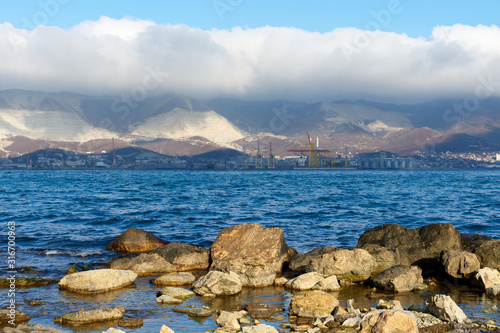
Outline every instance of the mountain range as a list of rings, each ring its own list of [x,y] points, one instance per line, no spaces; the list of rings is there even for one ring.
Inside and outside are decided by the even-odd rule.
[[[15,156],[47,147],[62,148],[77,151],[99,152],[112,149],[110,139],[114,138],[116,148],[136,146],[152,150],[162,154],[180,156],[201,154],[224,148],[230,148],[252,154],[258,153],[269,154],[271,142],[273,154],[281,156],[290,155],[288,150],[307,146],[306,132],[310,133],[316,144],[335,153],[342,153],[348,150],[351,154],[381,150],[407,155],[422,151],[446,151],[463,152],[500,151],[500,98],[481,99],[475,108],[466,105],[464,100],[440,100],[410,105],[387,104],[360,100],[346,100],[314,103],[284,100],[272,101],[246,101],[234,99],[215,99],[202,101],[176,95],[128,96],[87,96],[74,93],[52,93],[18,90],[0,91],[0,156]]]

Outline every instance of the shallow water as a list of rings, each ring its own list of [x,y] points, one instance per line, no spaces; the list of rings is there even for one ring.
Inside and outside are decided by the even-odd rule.
[[[279,227],[284,229],[287,243],[302,253],[323,246],[355,246],[360,235],[366,230],[383,223],[397,223],[409,228],[437,222],[452,223],[461,233],[481,233],[496,239],[500,238],[500,172],[493,171],[253,171],[0,171],[0,220],[4,226],[2,234],[6,244],[7,222],[16,222],[17,266],[36,266],[37,274],[61,278],[72,262],[107,263],[115,254],[104,249],[117,236],[130,227],[143,228],[168,241],[178,241],[208,248],[221,229],[236,224],[257,222],[266,227]],[[202,332],[216,326],[212,318],[199,323],[184,315],[171,312],[171,307],[156,306],[155,289],[146,279],[139,279],[136,288],[129,288],[106,296],[82,297],[58,291],[57,285],[21,290],[20,298],[51,300],[49,305],[21,308],[30,314],[49,313],[31,321],[53,325],[53,317],[83,308],[87,309],[115,305],[124,305],[128,315],[144,318],[145,326],[133,332],[156,332],[163,323],[184,332]],[[451,289],[469,315],[500,318],[497,313],[481,314],[497,301],[482,298],[481,294],[474,291]],[[263,290],[249,290],[242,295],[229,298],[219,306],[229,308],[247,297],[267,300],[276,297]],[[368,306],[376,304],[355,291],[350,297]],[[287,309],[291,294],[283,290],[277,302]],[[0,257],[1,268],[5,269],[7,261],[5,252]],[[188,302],[203,302],[195,297]],[[339,297],[346,301],[344,290]]]

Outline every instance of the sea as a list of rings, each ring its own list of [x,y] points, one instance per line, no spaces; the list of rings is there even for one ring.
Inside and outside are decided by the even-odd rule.
[[[15,225],[15,267],[34,267],[31,275],[60,279],[71,265],[78,262],[104,265],[120,255],[105,248],[116,237],[131,227],[144,229],[167,241],[184,242],[208,249],[221,230],[235,224],[258,223],[267,228],[283,228],[287,244],[302,254],[322,246],[354,247],[363,231],[385,223],[396,223],[411,229],[433,223],[451,223],[462,233],[485,235],[500,240],[500,170],[247,170],[241,171],[135,170],[4,170],[0,172],[0,215],[3,251],[0,255],[0,267],[7,276],[8,225]],[[55,284],[34,288],[17,288],[16,299],[18,309],[34,317],[29,323],[49,326],[68,331],[100,332],[116,323],[88,326],[78,328],[56,325],[53,318],[70,312],[115,306],[124,306],[128,317],[143,318],[144,326],[134,330],[119,328],[127,332],[158,332],[163,324],[178,332],[203,332],[216,327],[215,318],[193,319],[173,311],[173,307],[157,305],[155,295],[158,289],[149,282],[151,277],[140,277],[134,286],[102,295],[82,296],[59,290]],[[193,297],[182,306],[207,306],[229,310],[238,304],[248,302],[266,302],[286,309],[293,295],[289,291],[265,288],[244,290],[241,295],[209,300]],[[434,292],[448,292],[471,318],[488,318],[500,320],[500,313],[496,308],[497,300],[485,298],[482,293],[459,286],[446,286]],[[375,306],[375,301],[365,298],[367,290],[347,289],[336,294],[342,302],[353,297],[360,305]],[[431,291],[398,297],[404,306],[420,301]],[[286,322],[286,310],[281,318],[267,323],[277,327]],[[7,289],[2,289],[2,303],[8,305]],[[35,306],[28,305],[30,300],[39,300],[46,304]]]

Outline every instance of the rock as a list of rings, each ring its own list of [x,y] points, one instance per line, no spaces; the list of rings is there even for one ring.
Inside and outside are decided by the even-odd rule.
[[[487,296],[491,296],[496,297],[500,295],[500,286],[493,286],[495,287],[490,287],[486,289],[486,294]]]
[[[377,309],[381,309],[398,310],[404,310],[402,306],[401,305],[400,301],[394,300],[387,301],[380,299],[377,305]]]
[[[321,328],[327,328],[327,324],[335,321],[335,318],[331,315],[327,315],[325,316],[315,317],[312,323],[313,326]]]
[[[274,282],[274,286],[280,287],[285,285],[288,281],[288,279],[284,277],[277,277]]]
[[[184,299],[189,298],[195,296],[195,293],[189,290],[183,288],[173,287],[166,287],[162,289],[157,293],[157,297],[159,297],[162,295],[171,296],[169,297]]]
[[[29,321],[32,317],[29,316],[19,311],[12,309],[7,309],[3,310],[0,310],[0,321],[1,325],[8,325],[10,320],[11,322],[13,319],[15,323],[21,323]]]
[[[127,332],[111,327],[107,330],[102,332],[105,333],[125,333]]]
[[[193,285],[193,289],[196,294],[203,296],[207,296],[211,297],[216,296],[233,295],[241,292],[242,288],[242,284],[239,278],[239,276],[232,272],[228,274],[226,273],[215,271],[211,271],[202,277]]]
[[[478,287],[486,290],[491,287],[500,286],[500,273],[498,270],[486,267],[477,271],[474,275],[471,282]]]
[[[277,273],[281,272],[284,263],[289,261],[292,256],[296,254],[296,251],[288,247],[285,241],[283,229],[277,228],[270,228],[266,229],[258,224],[245,224],[241,225],[236,225],[222,230],[213,244],[211,250],[212,263],[210,270],[229,272],[233,272],[239,275],[243,286],[258,287],[273,285]]]
[[[72,291],[73,292],[84,294],[93,294],[100,293],[124,287],[133,284],[137,278],[137,274],[129,270],[100,269],[70,274],[62,278],[59,283],[59,289]]]
[[[167,326],[166,325],[162,325],[161,330],[160,328],[160,333],[175,333],[174,331]]]
[[[423,328],[432,326],[443,323],[442,321],[431,314],[427,313],[417,312],[411,312],[417,319],[417,325],[420,331]],[[426,310],[427,312],[427,306],[426,308],[425,306]]]
[[[355,317],[349,318],[342,323],[341,326],[343,328],[359,329],[362,318],[360,316],[356,315]]]
[[[315,286],[321,281],[325,279],[324,278],[321,274],[314,272],[309,272],[311,273],[307,273],[300,275],[297,277],[288,281],[285,285],[285,287],[290,289],[297,290],[311,290]]]
[[[347,312],[343,313],[338,313],[334,315],[334,318],[335,322],[341,323],[341,324],[347,320],[351,318],[353,318],[357,317],[357,314],[353,313],[350,313]]]
[[[428,307],[429,312],[441,320],[449,322],[454,322],[463,323],[467,318],[465,314],[449,296],[445,295],[435,295],[426,301],[427,309]]]
[[[146,275],[163,274],[177,271],[176,268],[159,255],[154,253],[144,253],[135,257],[129,258],[123,258],[113,261],[110,266],[111,269],[130,270],[134,272],[139,275]]]
[[[269,325],[261,324],[259,324],[255,326],[246,326],[242,328],[242,332],[251,333],[278,333],[278,330],[275,328]]]
[[[477,248],[485,242],[487,241],[491,241],[492,240],[490,237],[478,234],[461,234],[461,238],[462,248],[465,252],[466,251],[473,253],[476,249]]]
[[[476,248],[474,252],[481,263],[481,267],[489,267],[500,271],[500,240],[493,240],[491,241],[486,241]]]
[[[421,288],[423,283],[422,270],[416,266],[409,266],[397,265],[373,276],[368,280],[368,284],[379,289],[384,290],[398,292],[403,292]]]
[[[143,319],[137,318],[124,318],[118,322],[118,326],[126,328],[137,328],[143,326]]]
[[[157,302],[159,303],[171,305],[173,304],[176,305],[181,304],[184,302],[183,300],[179,298],[175,298],[171,296],[167,295],[162,295],[158,297],[157,298]]]
[[[175,271],[179,272],[183,271],[200,270],[208,269],[210,257],[210,250],[201,249],[195,246],[187,244],[175,242],[172,242],[153,251],[151,253],[160,255],[162,257],[168,262],[175,267]]]
[[[93,265],[89,264],[79,263],[75,263],[69,268],[66,274],[68,275],[71,274],[84,271],[95,270],[95,268]]]
[[[389,268],[398,264],[397,260],[397,256],[394,250],[390,250],[384,247],[377,244],[364,244],[361,248],[365,250],[371,254],[375,259],[378,266],[374,273],[377,273]]]
[[[336,275],[333,275],[320,281],[313,287],[314,290],[318,290],[327,291],[325,292],[340,290],[341,288],[337,279]]]
[[[55,323],[66,324],[77,326],[79,325],[97,322],[104,322],[102,321],[121,319],[125,315],[125,311],[124,307],[120,306],[120,307],[100,309],[96,310],[85,311],[81,311],[64,315],[60,317],[56,317],[54,320]]]
[[[193,284],[195,280],[195,276],[193,274],[185,272],[180,272],[182,273],[172,273],[161,276],[153,280],[153,284],[158,285],[168,285],[172,286],[185,285],[191,285]]]
[[[410,316],[402,312],[394,310],[380,310],[376,311],[372,311],[365,315],[360,324],[361,329],[359,333],[386,333],[393,332],[418,333],[419,331],[416,320]]]
[[[176,308],[172,310],[177,313],[182,313],[186,314],[191,317],[207,317],[211,316],[214,312],[214,311],[210,309],[200,308]]]
[[[15,328],[8,327],[4,327],[3,330],[4,333],[67,333],[67,331],[64,331],[56,329],[49,327],[45,327],[39,324],[33,326],[21,325],[20,325]]]
[[[149,252],[168,243],[160,239],[154,235],[142,229],[130,228],[125,231],[124,233],[119,236],[109,245],[108,245],[107,249],[112,251],[130,253],[136,253]]]
[[[362,247],[368,244],[377,244],[391,250],[396,250],[397,262],[400,264],[410,265],[422,259],[434,259],[439,258],[440,253],[444,250],[456,249],[461,250],[461,244],[460,233],[450,224],[435,223],[415,229],[407,229],[402,226],[395,224],[385,224],[366,231],[361,236],[358,241],[358,247]]]
[[[443,333],[447,332],[454,333],[480,333],[479,327],[475,324],[453,323],[440,323],[431,326],[425,327],[420,328],[420,333]]]
[[[290,315],[293,316],[295,315],[299,317],[313,318],[326,315],[330,315],[335,308],[339,305],[339,301],[333,296],[325,292],[321,291],[308,291],[303,294],[293,296],[289,308]]]
[[[365,250],[356,248],[352,250],[335,248],[336,247],[322,247],[314,250],[303,255],[298,255],[292,258],[289,265],[292,270],[299,272],[316,272],[325,276],[336,275],[337,279],[353,282],[365,281],[377,267],[375,259]]]
[[[220,327],[233,329],[237,331],[239,331],[241,327],[238,321],[239,317],[239,316],[234,313],[225,311],[222,311],[216,321],[217,325]]]
[[[480,263],[475,254],[469,252],[457,250],[445,250],[441,252],[440,260],[447,274],[455,278],[470,278],[474,272],[480,269]]]

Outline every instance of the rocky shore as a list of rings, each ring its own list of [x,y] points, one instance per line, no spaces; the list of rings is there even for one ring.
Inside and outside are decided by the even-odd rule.
[[[468,318],[452,297],[444,292],[428,292],[443,281],[458,288],[465,286],[493,299],[500,298],[500,240],[492,240],[485,236],[460,234],[451,224],[435,223],[411,230],[396,224],[385,224],[366,231],[361,235],[356,248],[321,247],[301,255],[286,244],[283,230],[278,228],[266,229],[257,224],[236,225],[222,230],[209,250],[182,243],[165,241],[141,229],[128,229],[108,246],[109,250],[118,252],[121,257],[113,261],[105,268],[96,269],[91,265],[73,265],[58,283],[60,290],[97,299],[101,295],[125,288],[133,288],[138,278],[146,275],[157,289],[155,306],[170,306],[176,312],[192,318],[212,318],[216,321],[210,332],[381,332],[476,332],[485,331],[500,332],[496,321]],[[55,318],[54,322],[71,330],[86,330],[88,325],[99,323],[106,333],[131,331],[144,325],[143,319],[130,316],[125,306],[70,312]],[[230,311],[204,306],[182,306],[190,297],[214,300],[240,294],[247,288],[275,288],[277,295],[283,289],[293,294],[287,308],[274,307],[264,303],[236,304]],[[21,313],[16,313],[16,327],[10,324],[9,310],[0,310],[0,318],[5,332],[65,332],[48,327],[25,325],[31,318]],[[341,290],[359,286],[368,291],[365,297],[371,301],[372,306],[358,306],[353,298],[341,299],[336,297]],[[422,293],[424,301],[405,308],[394,298],[407,293]],[[172,332],[166,320],[161,333]],[[273,322],[281,322],[279,329],[269,324]]]

